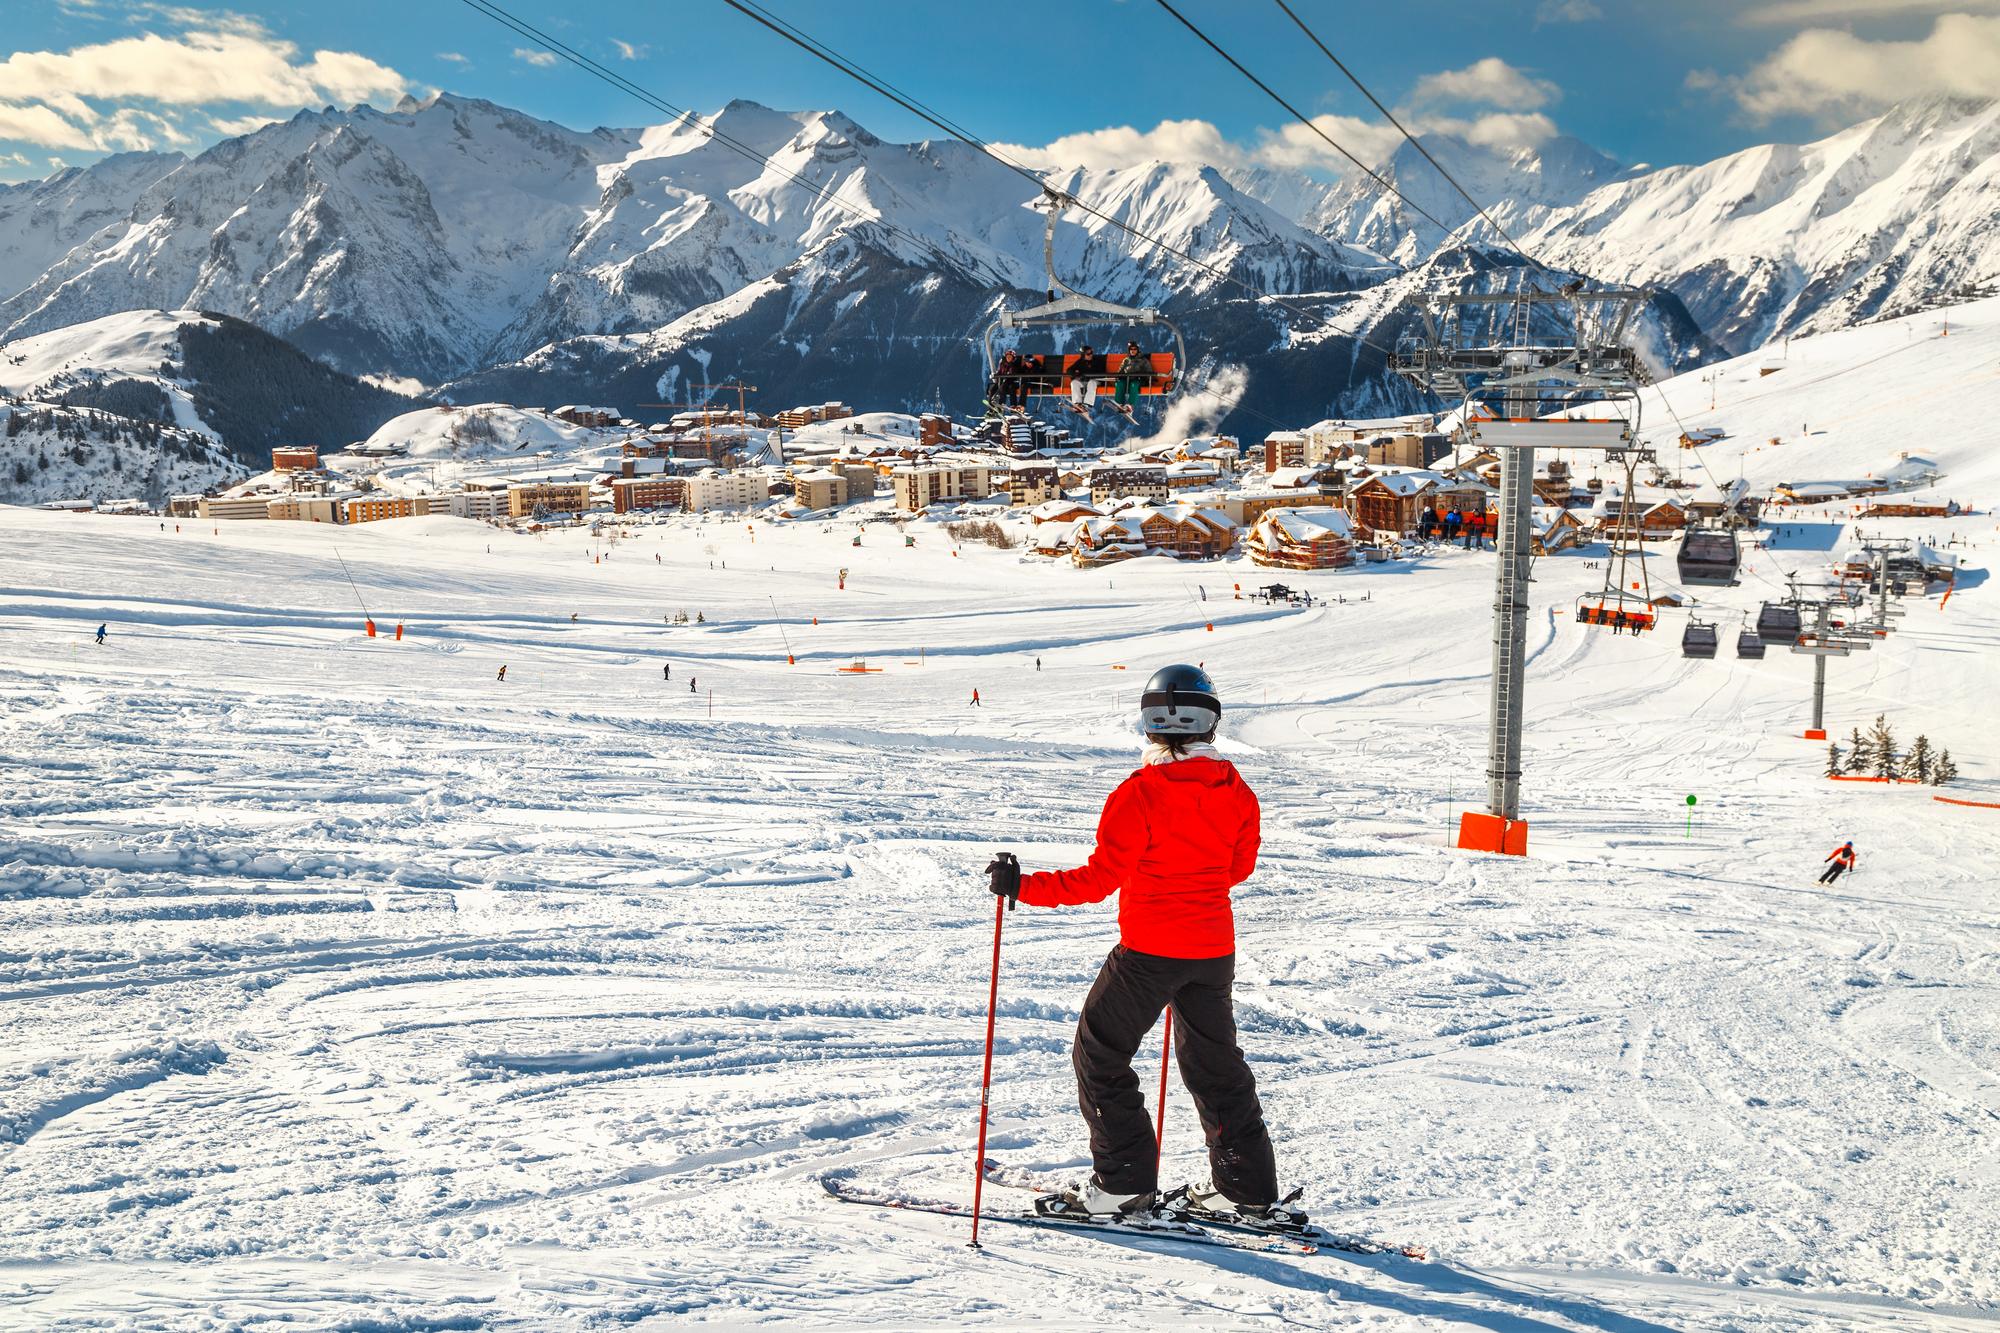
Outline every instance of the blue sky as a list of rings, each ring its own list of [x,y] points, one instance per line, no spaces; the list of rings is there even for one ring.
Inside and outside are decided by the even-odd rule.
[[[1294,7],[1376,92],[1417,122],[1494,143],[1533,142],[1557,132],[1573,134],[1628,162],[1698,162],[1756,142],[1805,139],[1868,114],[1896,96],[1932,92],[2000,96],[2000,0],[1394,0],[1387,4],[1295,0]],[[28,179],[123,148],[199,148],[305,105],[393,100],[442,88],[496,101],[574,127],[640,124],[659,117],[455,0],[350,0],[226,6],[131,0],[15,0],[0,45],[0,180]],[[1325,173],[1339,168],[1282,111],[1204,48],[1152,0],[1014,0],[1002,6],[880,0],[764,0],[768,7],[987,137],[1082,162],[1236,154]],[[740,96],[783,108],[838,107],[886,139],[925,137],[923,124],[714,0],[504,1],[505,6],[676,104],[707,111]],[[1279,11],[1261,0],[1175,0],[1177,7],[1366,160],[1390,144],[1379,118]]]

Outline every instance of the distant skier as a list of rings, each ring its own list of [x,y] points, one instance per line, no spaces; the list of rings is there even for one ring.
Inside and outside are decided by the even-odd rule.
[[[102,646],[106,643],[108,628],[107,624],[100,624],[95,633],[95,645]]]
[[[663,681],[670,681],[671,677],[671,668],[670,664],[663,664]]]
[[[697,677],[690,676],[689,681],[691,693],[697,693]]]
[[[578,623],[578,613],[572,612],[570,615],[570,623]]]
[[[1038,655],[1035,661],[1035,668],[1039,673],[1042,669],[1042,660]]]
[[[1841,874],[1854,868],[1856,860],[1856,855],[1853,843],[1849,841],[1844,843],[1827,858],[1827,867],[1819,877],[1820,884],[1831,884],[1837,881]]]
[[[508,668],[506,664],[502,664],[499,668],[497,674],[496,679],[501,682],[505,681]]]
[[[1230,889],[1253,873],[1260,841],[1260,807],[1252,790],[1212,745],[1222,710],[1213,682],[1198,666],[1176,665],[1156,671],[1141,694],[1140,731],[1148,739],[1141,766],[1108,797],[1098,824],[1096,847],[1084,867],[1023,875],[1012,855],[999,855],[988,868],[990,892],[1044,908],[1093,903],[1119,892],[1120,943],[1110,951],[1083,1005],[1072,1052],[1080,1103],[1089,1131],[1094,1172],[1059,1196],[1068,1211],[1102,1215],[1142,1213],[1157,1207],[1157,1141],[1131,1061],[1142,1039],[1171,1004],[1177,1059],[1209,1143],[1211,1181],[1188,1189],[1176,1201],[1257,1224],[1304,1222],[1304,1217],[1279,1205],[1275,1162],[1253,1076],[1238,1045],[1231,993],[1236,963]]]
[[[970,705],[976,707],[982,707],[979,692],[976,688],[972,690]]]

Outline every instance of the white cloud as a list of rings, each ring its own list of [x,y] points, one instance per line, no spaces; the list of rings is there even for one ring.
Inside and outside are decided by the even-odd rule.
[[[210,117],[208,123],[217,132],[227,137],[235,137],[250,134],[267,125],[281,123],[272,117],[259,114],[251,114],[235,118]]]
[[[469,58],[461,53],[448,51],[437,53],[436,58],[442,61],[462,66],[470,64]]]
[[[1483,105],[1510,111],[1531,111],[1548,105],[1560,97],[1560,87],[1551,81],[1533,77],[1498,57],[1489,56],[1461,69],[1442,71],[1421,76],[1413,87],[1412,100],[1418,104],[1461,103]]]
[[[1388,156],[1402,137],[1393,127],[1345,116],[1321,115],[1311,119],[1319,134],[1295,122],[1274,131],[1262,131],[1262,140],[1254,152],[1254,160],[1262,165],[1309,171],[1353,171],[1352,164],[1325,140],[1329,138],[1364,163],[1373,166]]]
[[[1746,75],[1735,95],[1745,110],[1761,120],[1794,112],[1831,121],[1915,95],[1944,93],[1972,97],[2000,96],[2000,18],[1948,13],[1937,18],[1929,35],[1913,40],[1868,40],[1842,30],[1814,28],[1795,35]]]
[[[1741,24],[1755,26],[1776,26],[1860,18],[1885,18],[1963,13],[2000,13],[2000,0],[1776,0],[1747,8],[1737,18]]]
[[[512,53],[515,58],[535,67],[549,67],[558,63],[559,57],[551,51],[529,48],[515,48]]]
[[[648,54],[650,48],[643,44],[638,45],[619,39],[612,39],[613,44],[617,49],[621,58],[628,61],[634,61],[642,59]]]
[[[1243,151],[1228,143],[1214,125],[1202,120],[1162,121],[1151,130],[1141,131],[1127,125],[1063,136],[1045,146],[995,145],[1000,151],[1027,165],[1042,170],[1080,168],[1094,170],[1113,169],[1148,161],[1224,164],[1242,159]]]
[[[66,51],[20,51],[0,62],[0,86],[15,100],[45,100],[64,94],[96,100],[137,99],[172,105],[209,105],[241,103],[275,106],[300,106],[330,98],[344,102],[399,95],[406,87],[401,75],[367,57],[345,52],[318,50],[310,62],[297,64],[297,46],[265,34],[218,30],[184,32],[171,38],[149,33]]]
[[[88,149],[94,146],[88,134],[47,106],[39,104],[17,105],[0,103],[0,141],[18,141],[45,147]]]
[[[1278,129],[1260,129],[1250,143],[1231,141],[1212,123],[1202,120],[1163,121],[1148,131],[1122,125],[1064,136],[1042,147],[995,143],[994,148],[1036,170],[1112,170],[1151,161],[1222,166],[1259,166],[1302,171],[1318,175],[1353,172],[1353,164],[1327,141],[1328,137],[1371,168],[1385,160],[1403,140],[1394,126],[1346,116],[1323,115],[1312,118],[1318,133],[1295,121]],[[1553,120],[1544,113],[1490,112],[1468,117],[1426,114],[1402,117],[1415,133],[1450,133],[1484,148],[1537,147],[1559,132]]]
[[[1603,17],[1603,11],[1594,0],[1542,0],[1536,11],[1536,26],[1555,23],[1592,21]]]

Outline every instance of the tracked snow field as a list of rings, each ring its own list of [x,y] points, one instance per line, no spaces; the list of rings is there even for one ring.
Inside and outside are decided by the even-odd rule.
[[[580,532],[521,538],[450,520],[208,526],[0,510],[0,1325],[23,1328],[597,1328],[699,1321],[905,1327],[1461,1327],[1496,1330],[1992,1328],[2000,1324],[1999,810],[1937,804],[1930,789],[1828,783],[1806,724],[1808,659],[1685,661],[1673,641],[1587,632],[1566,611],[1596,575],[1574,556],[1538,562],[1526,785],[1531,858],[1457,852],[1446,829],[1482,792],[1490,555],[1448,552],[1411,565],[1289,577],[1328,600],[1302,611],[1233,599],[1270,576],[1244,562],[1075,570],[889,529],[685,521],[606,548]],[[923,1199],[969,1201],[992,910],[979,869],[997,847],[1044,867],[1081,858],[1103,797],[1135,762],[1129,719],[1143,674],[1172,660],[1204,661],[1227,694],[1227,747],[1264,801],[1265,855],[1238,897],[1240,1022],[1288,1181],[1328,1225],[1430,1246],[1431,1260],[1253,1253],[991,1226],[978,1253],[955,1219],[839,1206],[818,1183],[828,1173]],[[995,1157],[1018,1179],[1081,1173],[1086,1161],[1067,1053],[1077,1008],[1116,927],[1108,905],[1007,917],[993,1099]],[[1829,671],[1835,735],[1879,714],[1954,751],[1962,798],[2000,802],[2000,620],[1977,568],[1948,602],[1912,599],[1901,633]],[[1202,1170],[1199,1128],[1177,1080],[1166,1115],[1168,1180]],[[1709,604],[1753,612],[1786,551],[1755,552],[1747,581]],[[1831,890],[1814,883],[1821,856],[1852,836],[1861,870]],[[1022,1208],[1025,1192],[992,1187],[988,1208]],[[356,589],[384,632],[363,638]]]

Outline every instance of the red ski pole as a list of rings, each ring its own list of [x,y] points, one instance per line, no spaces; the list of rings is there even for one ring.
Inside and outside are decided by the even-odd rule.
[[[984,1171],[997,1001],[997,988],[1004,912],[1013,908],[1015,899],[996,897],[994,932],[979,1123],[975,1168],[975,1188],[973,1204],[971,1248],[979,1248],[978,1235]],[[1012,859],[1011,854],[1003,853],[999,855]]]
[[[1162,1069],[1157,1109],[1156,1132],[1156,1184],[1159,1167],[1163,1157],[1164,1129],[1164,1116],[1172,1048],[1172,1011],[1170,1006],[1164,1012]]]

